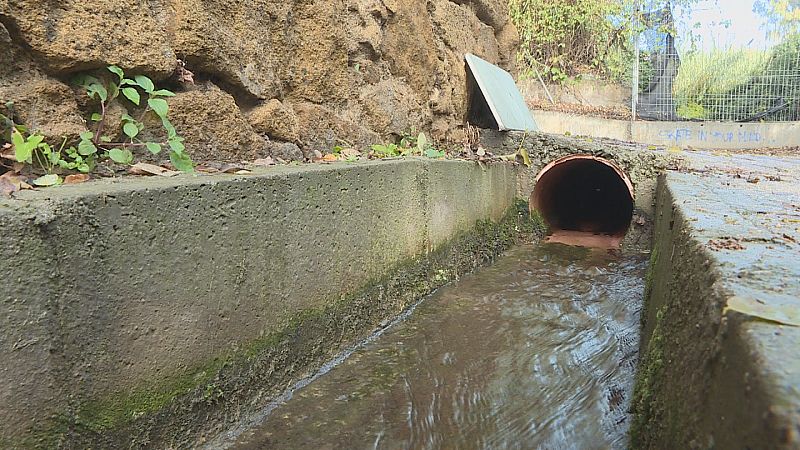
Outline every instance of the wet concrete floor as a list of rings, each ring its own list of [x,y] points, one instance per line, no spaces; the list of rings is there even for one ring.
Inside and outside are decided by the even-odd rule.
[[[514,248],[492,265],[445,287],[421,303],[412,314],[310,384],[293,392],[285,403],[270,406],[256,426],[230,434],[220,448],[255,449],[267,448],[354,449],[370,448],[393,449],[480,448],[505,449],[564,449],[625,448],[627,442],[628,410],[637,358],[640,315],[647,255],[546,244]]]

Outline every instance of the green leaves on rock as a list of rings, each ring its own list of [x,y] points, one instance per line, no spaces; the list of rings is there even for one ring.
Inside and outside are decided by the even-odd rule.
[[[131,122],[126,122],[123,127],[123,131],[128,137],[132,139],[136,137],[139,133],[139,128],[135,123]]]
[[[185,149],[185,147],[181,139],[171,139],[168,143],[172,151],[179,154],[183,154]]]
[[[183,172],[190,173],[194,171],[194,165],[190,157],[184,153],[179,153],[174,151],[170,151],[170,159],[175,168]]]
[[[113,66],[108,66],[107,69],[111,72],[115,74],[119,77],[120,81],[124,78],[124,73],[122,69],[115,65],[111,65]]]
[[[58,175],[54,174],[48,174],[33,180],[33,184],[37,186],[43,187],[54,186],[62,183],[61,179]]]
[[[430,149],[425,150],[424,155],[429,158],[432,158],[437,159],[442,158],[446,155],[444,151],[440,151],[433,148],[428,148]]]
[[[108,91],[101,83],[97,82],[98,83],[92,83],[87,86],[87,92],[90,98],[95,98],[96,95],[99,99],[103,102],[107,101],[108,97]]]
[[[30,164],[34,149],[42,142],[44,137],[40,135],[29,136],[26,140],[18,130],[12,128],[12,143],[15,153],[15,159],[19,162],[26,162]]]
[[[115,162],[119,164],[123,164],[128,165],[133,162],[133,155],[130,150],[124,149],[114,148],[108,151],[109,157]]]
[[[122,94],[129,100],[134,104],[138,106],[140,103],[140,94],[135,88],[127,87],[122,89]]]
[[[137,84],[149,94],[154,92],[155,87],[152,81],[147,77],[143,75],[136,75],[134,78]]]
[[[148,101],[148,106],[162,119],[166,117],[168,112],[168,105],[166,101],[162,99],[156,98],[150,98]]]
[[[84,156],[88,156],[97,153],[97,148],[91,140],[87,139],[82,139],[79,143],[77,151],[80,155]]]
[[[143,74],[126,79],[123,69],[113,64],[106,68],[113,76],[107,74],[98,77],[85,74],[76,76],[74,82],[86,91],[89,98],[100,104],[98,110],[90,114],[91,130],[81,133],[77,145],[67,147],[68,138],[64,138],[62,145],[57,149],[44,142],[44,135],[29,132],[23,125],[16,124],[8,117],[0,115],[0,125],[9,131],[5,138],[11,142],[14,153],[13,159],[28,164],[36,164],[47,174],[33,182],[38,186],[53,186],[63,182],[60,176],[53,173],[54,169],[87,173],[92,171],[100,160],[106,158],[118,164],[131,165],[134,161],[134,150],[144,147],[152,154],[158,154],[169,147],[170,159],[177,170],[185,172],[194,172],[194,165],[191,159],[185,152],[185,146],[172,123],[168,120],[169,106],[165,98],[176,96],[173,92],[163,89],[157,90],[152,80]],[[115,122],[108,119],[109,108],[121,95],[138,108],[132,109],[139,118],[134,118],[126,110],[121,117],[121,130],[127,138],[124,142],[118,142],[119,129],[109,129],[109,124]],[[151,111],[159,117],[167,136],[163,142],[143,142],[140,137],[148,121],[143,119]],[[71,180],[85,180],[86,178],[74,175]],[[130,108],[126,101],[124,108]]]
[[[149,142],[145,144],[145,145],[148,150],[149,151],[153,154],[157,154],[161,152],[162,149],[161,144]]]

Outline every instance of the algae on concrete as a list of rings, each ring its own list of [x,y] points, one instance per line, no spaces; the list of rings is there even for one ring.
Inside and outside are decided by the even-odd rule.
[[[793,213],[786,209],[797,191],[796,182],[768,181],[756,185],[736,176],[739,172],[723,173],[705,170],[699,174],[670,172],[659,180],[655,245],[644,310],[641,359],[632,408],[635,417],[631,430],[632,448],[799,448],[800,440],[800,363],[795,351],[800,341],[800,331],[795,327],[785,327],[725,310],[727,300],[738,295],[751,295],[765,302],[778,301],[788,295],[798,295],[796,253],[799,230],[789,230],[776,224]],[[733,238],[744,244],[727,248],[718,242]]]
[[[108,181],[21,194],[18,200],[0,200],[0,224],[16,237],[3,250],[2,270],[12,275],[3,280],[2,303],[11,309],[1,319],[4,338],[21,346],[15,351],[0,350],[0,357],[17,364],[0,369],[3,385],[16,387],[13,391],[0,389],[3,439],[36,448],[54,442],[101,447],[119,440],[192,446],[251,412],[283,389],[412,304],[429,291],[491,259],[528,228],[519,217],[528,210],[515,201],[518,174],[512,165],[495,165],[485,169],[472,162],[416,160],[274,168],[249,176],[180,177],[173,179]],[[42,256],[33,261],[19,259],[30,251]],[[37,287],[32,290],[17,281],[24,279]]]

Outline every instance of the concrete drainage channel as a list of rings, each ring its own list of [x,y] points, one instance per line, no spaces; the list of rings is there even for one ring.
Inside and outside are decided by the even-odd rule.
[[[3,315],[0,379],[0,447],[44,447],[193,447],[238,423],[339,353],[370,334],[435,289],[489,261],[523,235],[535,233],[541,220],[557,231],[601,234],[626,247],[648,247],[654,217],[656,234],[643,321],[643,347],[633,402],[632,445],[643,448],[739,448],[794,448],[798,446],[798,371],[796,363],[765,367],[789,342],[800,343],[795,327],[776,329],[738,314],[722,314],[726,299],[740,288],[722,257],[706,249],[708,238],[692,224],[698,208],[686,206],[692,184],[677,173],[654,180],[673,161],[652,154],[600,149],[559,138],[523,139],[535,161],[530,171],[500,164],[482,168],[470,162],[416,160],[272,169],[256,175],[103,182],[44,192],[25,192],[19,200],[0,201],[0,223],[8,242],[0,250]],[[595,194],[580,218],[562,207],[565,201],[578,201]],[[530,221],[524,199],[530,198],[539,211]],[[758,285],[745,285],[751,295]]]

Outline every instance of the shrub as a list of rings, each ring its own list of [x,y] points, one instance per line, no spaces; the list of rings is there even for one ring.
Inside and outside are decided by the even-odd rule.
[[[550,80],[562,82],[569,77],[588,72],[598,73],[615,80],[630,80],[632,56],[629,21],[622,19],[625,2],[614,0],[509,0],[512,20],[521,34],[521,49],[518,57],[524,68],[541,70]]]

